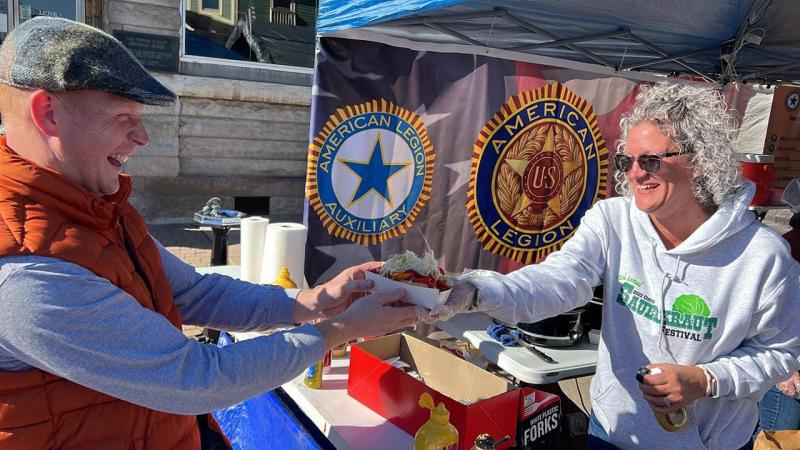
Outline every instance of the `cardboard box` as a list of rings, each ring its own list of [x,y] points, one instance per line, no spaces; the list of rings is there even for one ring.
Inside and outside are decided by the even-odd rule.
[[[498,440],[505,436],[516,437],[521,390],[502,378],[477,367],[419,337],[404,333],[386,336],[356,344],[351,347],[348,394],[413,436],[430,417],[430,411],[418,406],[420,395],[427,391],[433,398],[435,403],[443,402],[450,413],[450,422],[459,430],[459,449],[469,450],[479,434],[488,433]],[[409,365],[421,375],[424,382],[383,361],[396,356]],[[499,448],[507,448],[513,445],[513,440]]]
[[[437,306],[445,303],[451,290],[441,291],[435,288],[429,288],[392,280],[381,275],[370,272],[365,272],[366,278],[373,281],[375,284],[374,292],[382,293],[396,290],[400,288],[405,289],[407,293],[406,302],[432,309]]]
[[[560,429],[561,417],[560,396],[526,387],[522,389],[520,401],[518,433],[517,440],[518,444],[517,448],[528,450],[536,449],[553,448],[552,441],[547,441]]]

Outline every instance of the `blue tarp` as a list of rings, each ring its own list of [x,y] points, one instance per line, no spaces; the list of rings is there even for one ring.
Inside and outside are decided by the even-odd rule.
[[[319,445],[276,394],[270,391],[228,408],[214,412],[213,415],[226,435],[232,443],[234,450],[247,450],[269,448],[280,448],[304,450],[315,450],[322,449]],[[226,333],[222,333],[217,346],[225,346],[233,342]]]
[[[395,0],[391,1],[381,0],[321,0],[319,4],[317,30],[321,33],[331,32],[377,24],[405,17],[411,14],[417,14],[440,9],[461,3],[467,3],[473,0]]]
[[[472,46],[477,50],[496,49],[603,66],[623,71],[634,70],[670,74],[703,75],[711,79],[724,82],[744,80],[800,80],[800,28],[795,24],[800,12],[800,0],[679,0],[663,1],[641,0],[575,0],[556,2],[549,0],[418,0],[398,1],[362,0],[320,0],[318,28],[319,35],[336,33],[346,38],[346,31],[365,30],[410,42]],[[666,56],[681,59],[659,61]],[[560,40],[571,40],[562,44],[551,45]]]

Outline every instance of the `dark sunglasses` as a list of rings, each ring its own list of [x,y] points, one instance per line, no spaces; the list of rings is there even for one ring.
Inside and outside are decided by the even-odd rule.
[[[662,159],[669,157],[687,154],[691,152],[683,151],[677,152],[668,152],[656,154],[645,154],[635,158],[627,154],[621,153],[614,154],[614,160],[617,170],[626,173],[632,169],[634,160],[638,163],[639,167],[644,171],[648,173],[655,173],[660,169]]]

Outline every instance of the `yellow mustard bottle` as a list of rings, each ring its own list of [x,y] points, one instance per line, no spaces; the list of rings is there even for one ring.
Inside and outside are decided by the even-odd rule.
[[[271,284],[275,285],[280,286],[286,289],[291,289],[298,288],[296,284],[291,278],[290,272],[286,266],[281,266],[278,276],[278,278]]]
[[[304,379],[303,381],[306,386],[312,389],[321,389],[323,380],[322,379],[323,366],[323,362],[324,361],[320,360],[308,367],[305,373]]]
[[[444,403],[440,402],[434,407],[433,399],[429,393],[422,393],[418,403],[420,407],[430,409],[431,412],[429,421],[422,425],[416,433],[415,438],[414,450],[456,450],[459,438],[457,429],[449,422],[450,413],[445,407]]]

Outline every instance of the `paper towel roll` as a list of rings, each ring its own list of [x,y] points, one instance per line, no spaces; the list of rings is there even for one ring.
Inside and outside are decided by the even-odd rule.
[[[247,281],[260,284],[262,267],[264,244],[269,223],[269,219],[257,216],[243,218],[241,221],[241,237],[240,241],[241,245],[241,279]]]
[[[295,223],[274,223],[268,225],[265,239],[262,264],[261,279],[261,284],[270,284],[277,279],[281,266],[286,266],[289,270],[292,280],[300,287],[304,287],[304,268],[305,242],[307,229],[304,225]]]

